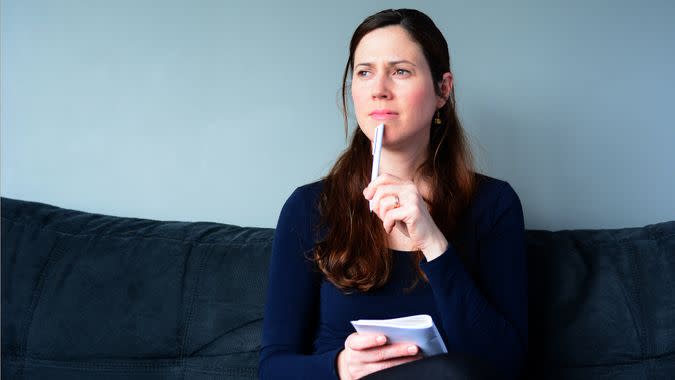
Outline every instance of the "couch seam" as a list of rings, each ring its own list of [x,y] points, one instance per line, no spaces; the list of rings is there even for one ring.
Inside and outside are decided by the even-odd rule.
[[[244,323],[231,328],[223,332],[217,336],[209,342],[201,347],[197,350],[190,353],[189,356],[191,357],[197,355],[202,351],[206,349],[214,343],[218,339],[229,334],[234,331],[244,328],[250,325],[254,324],[263,320],[262,316],[261,318],[257,318],[253,320],[250,320]]]
[[[633,272],[633,276],[635,280],[635,288],[634,292],[636,299],[636,310],[639,316],[639,322],[640,332],[639,341],[643,360],[645,360],[652,355],[651,345],[649,345],[647,333],[645,314],[645,308],[641,291],[642,283],[642,278],[640,270],[639,259],[638,261],[636,250],[628,246],[627,242],[621,242],[621,247],[628,255],[632,263],[631,267]]]
[[[665,241],[675,237],[675,234],[667,234],[669,235],[664,234],[662,230],[658,229],[654,226],[650,226],[652,227],[646,229],[649,236],[652,237],[654,243],[656,247],[656,253],[659,254],[663,253],[665,256],[666,252],[665,245]],[[656,370],[655,363],[652,361],[649,369],[651,370],[649,375],[652,376],[654,371]],[[657,230],[658,234],[653,230]],[[654,352],[656,349],[654,347]]]
[[[627,286],[629,279],[635,277],[634,270],[632,263],[629,263],[629,267],[631,270],[632,277],[629,275],[627,275],[620,270],[616,270],[619,276],[621,281],[619,285],[632,321],[633,327],[638,338],[640,340],[641,328],[638,319],[635,314],[639,311],[634,310],[636,305],[638,304],[638,301],[633,299],[628,295],[633,293],[636,299],[639,297],[634,294],[636,292],[630,290]],[[640,343],[641,354],[644,354],[644,349],[641,340]],[[628,261],[632,261],[630,257]],[[627,254],[630,256],[630,253]],[[626,250],[622,248],[624,251]]]
[[[57,238],[45,261],[45,263],[42,267],[39,277],[31,296],[31,303],[28,310],[26,310],[26,315],[23,323],[25,327],[22,333],[23,343],[21,347],[21,351],[23,356],[23,364],[17,372],[18,378],[22,378],[24,368],[30,355],[30,351],[28,346],[34,315],[41,298],[45,282],[49,272],[55,261],[58,261],[63,252],[60,248],[62,239]]]
[[[181,345],[179,357],[182,370],[181,376],[184,380],[186,376],[186,364],[185,359],[187,347],[190,341],[190,334],[192,317],[198,293],[203,276],[202,275],[209,257],[213,251],[212,247],[204,253],[200,259],[197,270],[195,272],[195,278],[189,306],[183,323],[184,327],[184,333]]]
[[[643,294],[646,294],[642,283],[640,283],[636,291],[640,296],[641,301],[639,305],[644,319],[643,326],[645,329],[644,334],[647,352],[644,357],[651,357],[655,355],[656,351],[655,337],[653,336],[654,328],[651,318],[644,318],[644,316],[650,315],[647,303],[642,302]],[[634,242],[642,240],[642,239],[633,239],[624,243],[624,247],[630,245],[632,249],[633,257],[635,258],[636,268],[641,269],[640,261],[637,256],[639,252]],[[646,228],[646,233],[651,239],[644,239],[645,241],[653,242],[656,247],[655,254],[659,253],[660,243],[661,239],[656,239],[655,236],[651,230],[653,228]],[[644,368],[644,375],[650,377],[655,368],[654,360],[648,360]]]

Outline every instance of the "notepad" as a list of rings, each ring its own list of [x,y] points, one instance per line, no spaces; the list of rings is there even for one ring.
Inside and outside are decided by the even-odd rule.
[[[364,320],[350,321],[358,333],[371,333],[385,335],[389,343],[413,343],[419,347],[423,356],[431,356],[444,353],[447,353],[447,349],[432,319],[429,315],[424,314],[422,315],[415,315],[401,318],[377,320]]]

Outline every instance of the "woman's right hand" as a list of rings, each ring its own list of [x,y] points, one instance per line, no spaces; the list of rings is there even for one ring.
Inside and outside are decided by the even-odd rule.
[[[352,380],[359,379],[371,373],[402,364],[417,360],[422,357],[417,346],[403,343],[386,345],[387,338],[381,335],[352,333],[345,341],[345,348],[338,354],[337,363],[338,375],[341,380]]]

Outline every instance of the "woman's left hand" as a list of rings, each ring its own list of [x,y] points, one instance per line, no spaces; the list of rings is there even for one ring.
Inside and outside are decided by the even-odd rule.
[[[430,215],[428,208],[417,186],[411,181],[407,181],[390,174],[384,173],[379,176],[364,189],[363,193],[366,199],[370,200],[374,211],[383,222],[384,227],[387,233],[391,233],[395,226],[405,235],[409,238],[416,248],[422,251],[428,262],[439,256],[447,249],[448,243]]]

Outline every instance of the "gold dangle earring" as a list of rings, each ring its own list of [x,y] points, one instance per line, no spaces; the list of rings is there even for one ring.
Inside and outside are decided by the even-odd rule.
[[[441,125],[442,123],[442,121],[440,117],[440,112],[441,111],[437,110],[434,120],[434,124],[437,125]]]

